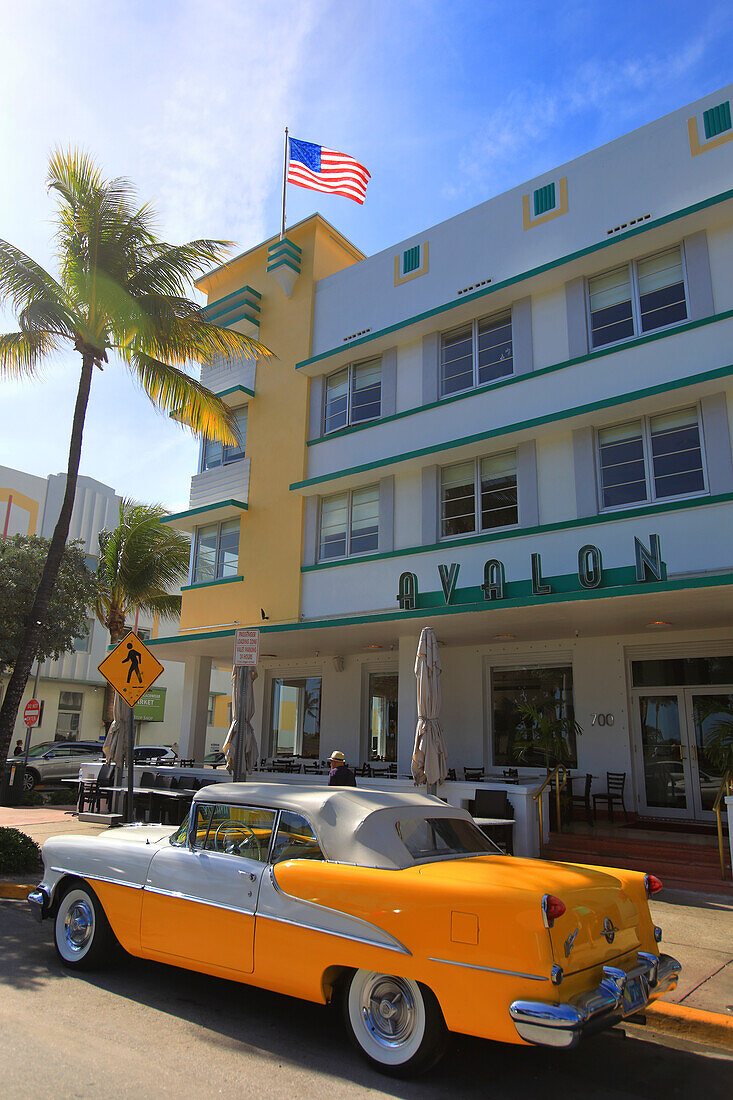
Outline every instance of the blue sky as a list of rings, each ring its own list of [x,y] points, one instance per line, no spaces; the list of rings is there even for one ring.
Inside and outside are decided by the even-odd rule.
[[[729,3],[577,2],[426,0],[155,0],[55,0],[0,4],[0,131],[0,235],[52,266],[51,204],[43,186],[48,155],[54,144],[85,146],[110,175],[126,174],[159,209],[161,234],[174,241],[201,236],[233,239],[239,252],[279,229],[283,131],[355,155],[373,174],[365,205],[289,187],[288,220],[295,222],[317,209],[370,254],[726,84],[731,78],[733,23]],[[93,380],[81,469],[125,494],[185,508],[198,444],[174,424],[154,411],[121,366],[111,365]],[[20,385],[0,381],[0,463],[43,475],[65,469],[78,366],[73,352],[49,363],[40,379]],[[0,315],[8,332],[13,318]]]

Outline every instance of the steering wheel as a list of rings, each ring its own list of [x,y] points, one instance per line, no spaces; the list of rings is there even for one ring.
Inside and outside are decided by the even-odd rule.
[[[214,836],[214,850],[230,854],[246,855],[261,862],[262,858],[261,843],[253,830],[244,824],[229,820],[218,826]]]

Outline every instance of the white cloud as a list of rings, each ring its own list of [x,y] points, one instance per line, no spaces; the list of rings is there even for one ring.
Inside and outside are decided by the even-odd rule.
[[[542,82],[526,84],[508,93],[499,106],[485,117],[472,140],[459,156],[456,177],[444,190],[445,196],[453,198],[478,190],[483,194],[492,194],[516,184],[557,162],[557,150],[564,127],[587,139],[589,121],[596,135],[593,144],[607,140],[656,117],[655,96],[666,93],[700,64],[710,44],[713,31],[703,30],[681,49],[666,56],[647,55],[618,61],[588,61],[576,70],[563,86]],[[583,146],[569,153],[567,157],[581,155],[587,148]],[[639,106],[643,103],[646,117],[639,119]],[[565,148],[573,141],[571,136],[565,143]]]

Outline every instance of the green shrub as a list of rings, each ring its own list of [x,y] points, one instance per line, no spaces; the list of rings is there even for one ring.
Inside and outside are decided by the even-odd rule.
[[[39,870],[41,862],[41,851],[39,845],[28,836],[17,829],[6,827],[0,827],[0,873],[14,873]]]
[[[29,791],[24,791],[20,797],[18,803],[21,806],[25,806],[32,807],[44,805],[45,801],[43,794],[41,792],[34,790]]]

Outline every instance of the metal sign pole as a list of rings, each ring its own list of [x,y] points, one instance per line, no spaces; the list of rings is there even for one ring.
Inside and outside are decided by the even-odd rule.
[[[127,750],[127,763],[128,767],[127,778],[127,788],[125,814],[125,819],[127,823],[131,823],[134,819],[133,789],[134,783],[134,707],[128,707],[128,727]]]
[[[243,776],[245,724],[247,710],[248,694],[251,689],[251,679],[249,666],[241,666],[236,670],[239,678],[238,693],[237,736],[235,773],[234,777],[236,782],[246,781],[246,772]]]

